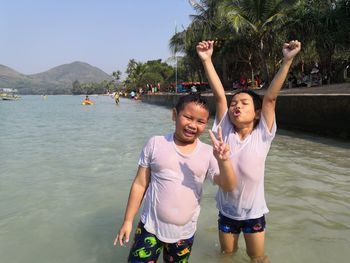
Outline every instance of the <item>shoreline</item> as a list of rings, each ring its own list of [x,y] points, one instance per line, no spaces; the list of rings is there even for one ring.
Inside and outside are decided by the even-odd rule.
[[[276,107],[276,118],[278,127],[288,130],[301,131],[317,135],[346,140],[350,140],[350,83],[341,83],[343,84],[327,85],[313,87],[282,89],[278,97]],[[159,93],[157,94],[146,94],[141,96],[142,102],[165,106],[170,108],[175,105],[179,97],[186,93]],[[215,111],[215,101],[212,93],[202,93],[206,98],[208,102],[211,114],[214,115]],[[227,101],[231,101],[232,96],[236,90],[226,92]],[[264,95],[265,90],[254,90],[260,95]]]

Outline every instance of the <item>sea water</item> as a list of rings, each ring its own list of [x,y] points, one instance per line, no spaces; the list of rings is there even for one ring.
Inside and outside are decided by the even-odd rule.
[[[117,106],[112,98],[106,96],[90,97],[96,103],[91,106],[81,106],[82,96],[49,96],[45,98],[38,96],[24,96],[18,101],[0,101],[0,258],[3,263],[61,263],[126,262],[130,246],[113,248],[113,241],[122,221],[130,187],[137,169],[137,163],[141,148],[150,136],[165,134],[174,131],[170,109],[123,98]],[[272,262],[349,262],[350,254],[350,142],[279,130],[267,158],[265,184],[266,198],[270,212],[267,216],[266,253]],[[206,182],[202,202],[202,208],[190,262],[249,262],[242,236],[239,242],[239,250],[234,257],[221,257],[217,234],[217,212],[214,199],[216,187]],[[202,140],[209,142],[208,136],[204,133]]]

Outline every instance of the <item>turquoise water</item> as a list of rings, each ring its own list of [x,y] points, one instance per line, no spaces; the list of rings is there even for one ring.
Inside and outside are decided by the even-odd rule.
[[[1,262],[9,263],[74,262],[126,262],[129,247],[113,247],[114,237],[122,222],[130,186],[136,171],[139,152],[150,135],[170,133],[174,129],[169,109],[122,98],[120,105],[116,105],[112,99],[104,96],[92,97],[95,106],[81,106],[82,96],[50,96],[45,101],[39,96],[24,96],[20,101],[0,101],[0,250]],[[350,143],[279,130],[267,160],[266,183],[266,195],[270,212],[267,217],[268,227],[267,231],[266,252],[272,262],[348,262],[350,257],[349,245],[350,239]],[[215,187],[207,183],[204,190],[201,213],[191,262],[233,262],[232,258],[220,257],[216,228]],[[247,262],[243,238],[234,262]],[[209,141],[206,134],[202,140]]]

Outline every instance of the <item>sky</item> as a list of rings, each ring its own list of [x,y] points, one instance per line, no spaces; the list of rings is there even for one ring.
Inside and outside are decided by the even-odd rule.
[[[121,70],[124,79],[127,65],[130,59],[134,59],[139,62],[145,62],[149,60],[160,59],[166,61],[172,56],[169,46],[169,41],[175,32],[175,26],[180,32],[191,23],[190,15],[196,13],[187,0],[0,0],[0,64],[4,65],[26,75],[39,73],[60,65],[78,61],[85,62],[102,70],[109,74],[117,70]]]

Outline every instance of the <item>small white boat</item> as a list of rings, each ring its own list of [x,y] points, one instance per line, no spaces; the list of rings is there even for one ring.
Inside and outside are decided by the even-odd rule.
[[[17,90],[9,89],[3,89],[1,90],[0,91],[0,100],[7,100],[12,101],[19,100],[21,97],[18,95],[14,93],[18,91]]]

